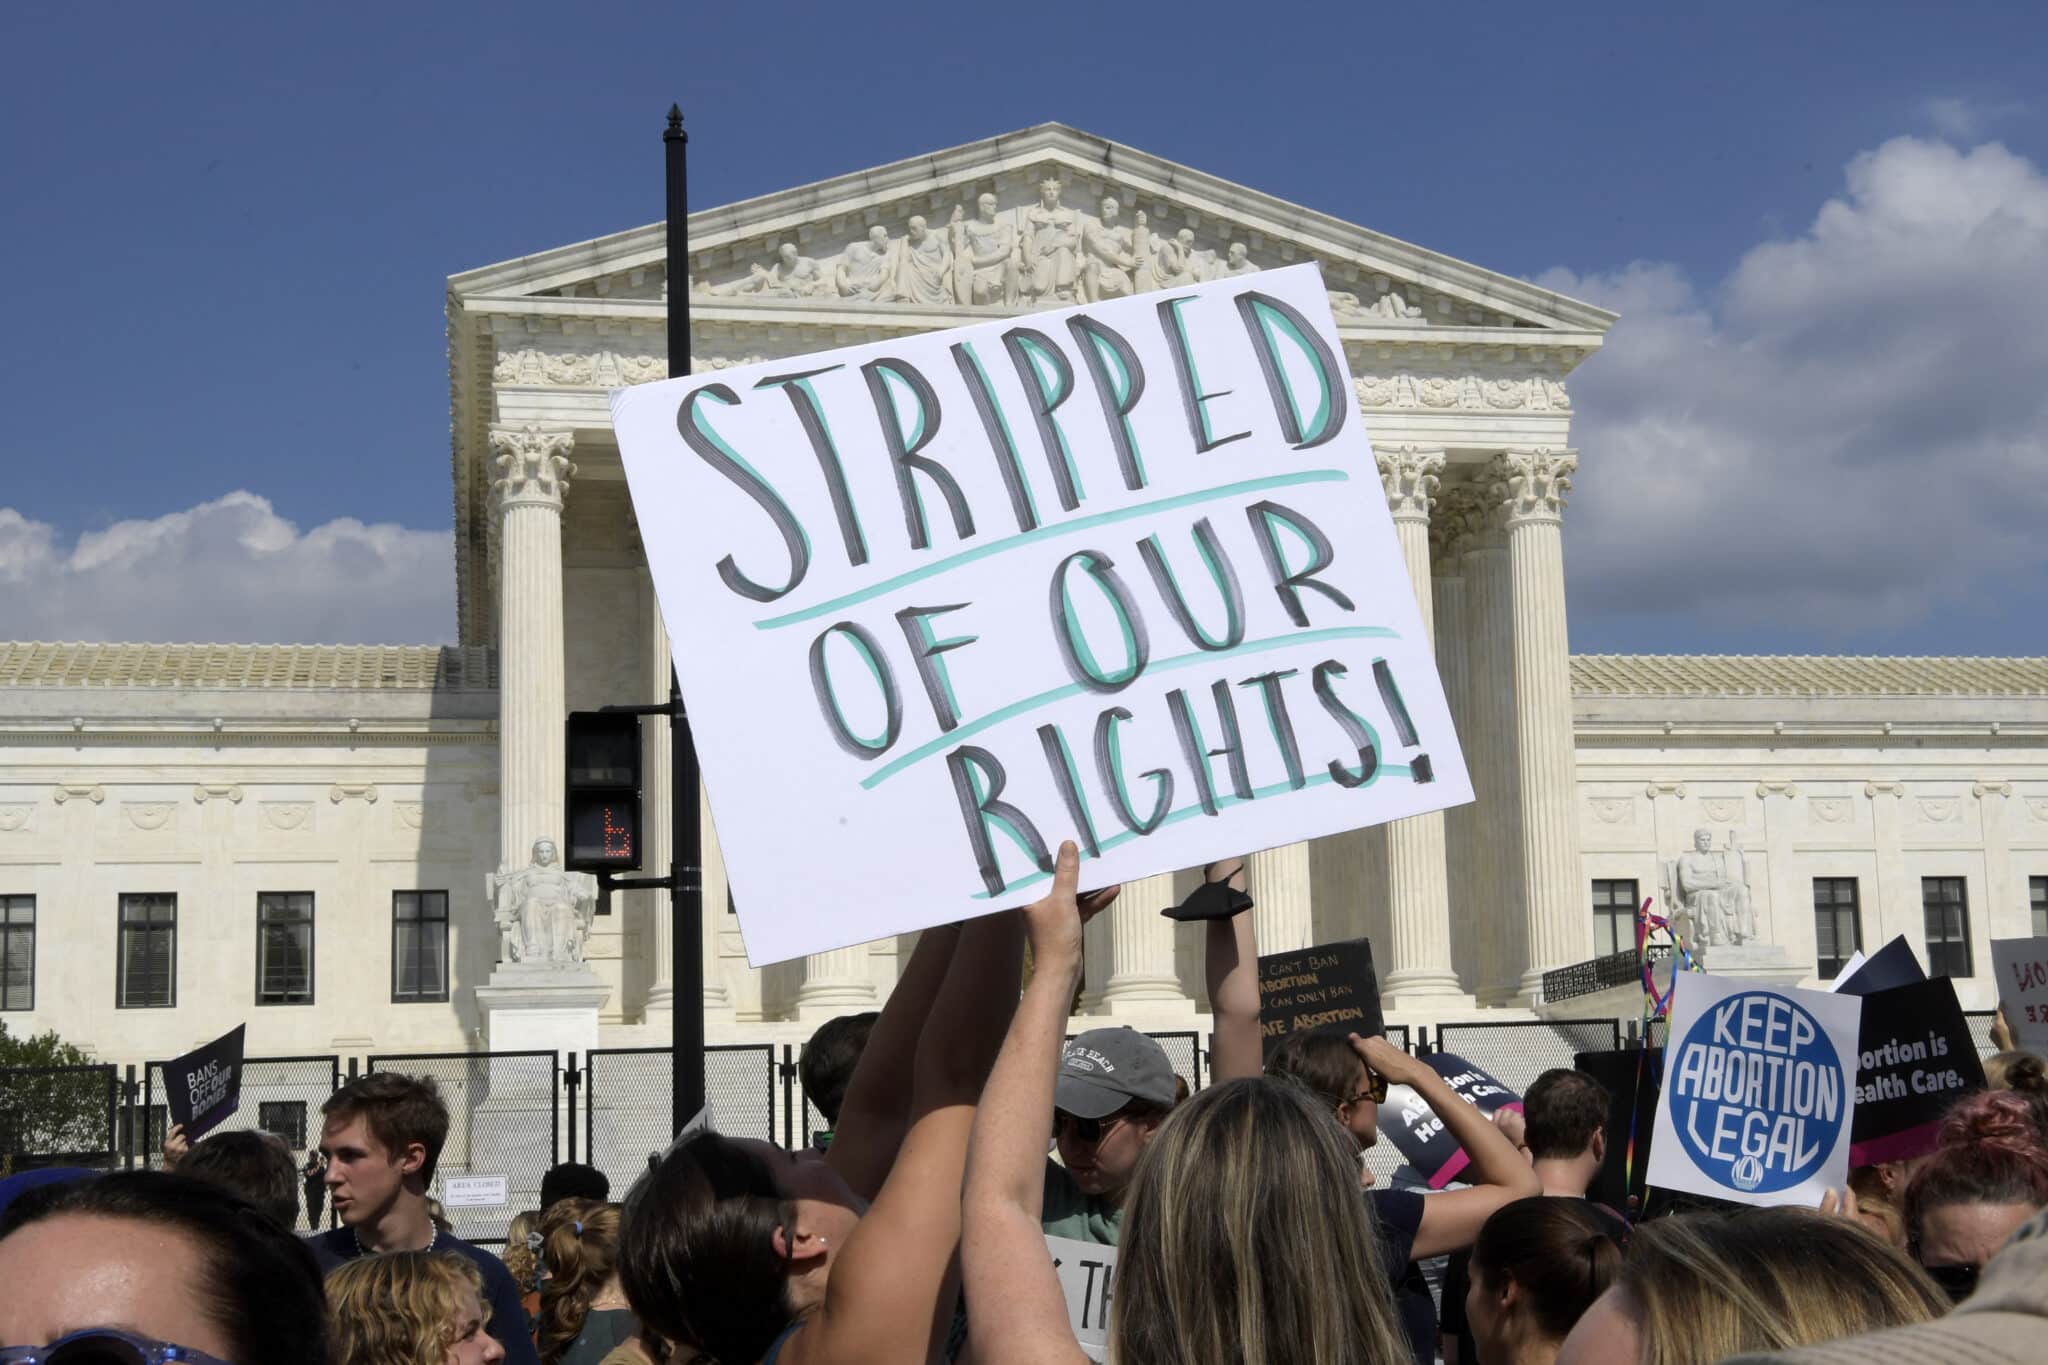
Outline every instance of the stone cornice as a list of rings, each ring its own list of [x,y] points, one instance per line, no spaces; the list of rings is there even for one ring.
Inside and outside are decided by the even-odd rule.
[[[351,749],[495,745],[498,739],[496,727],[481,730],[350,733],[343,731],[251,730],[214,733],[208,730],[145,729],[88,731],[81,734],[67,729],[0,728],[0,748],[73,748],[77,749],[170,748],[240,749],[270,747]]]

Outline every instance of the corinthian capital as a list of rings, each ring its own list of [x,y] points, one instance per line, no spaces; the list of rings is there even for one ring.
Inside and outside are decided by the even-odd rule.
[[[1505,451],[1486,469],[1489,489],[1505,524],[1560,520],[1577,462],[1575,451],[1544,448]]]
[[[1375,448],[1375,456],[1391,512],[1396,521],[1428,521],[1444,460],[1443,451],[1412,445]]]
[[[492,428],[490,435],[497,475],[491,491],[501,509],[519,505],[545,505],[559,509],[577,467],[566,457],[574,442],[573,431],[529,425],[516,428]]]
[[[1455,483],[1441,491],[1435,500],[1430,523],[1431,548],[1434,559],[1448,562],[1468,550],[1474,537],[1484,532],[1489,524],[1489,510],[1486,495],[1473,483]]]

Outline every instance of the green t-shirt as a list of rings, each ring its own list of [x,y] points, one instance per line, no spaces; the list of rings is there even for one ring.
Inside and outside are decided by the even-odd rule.
[[[1047,1159],[1042,1206],[1042,1230],[1047,1235],[1111,1246],[1117,1246],[1123,1210],[1121,1204],[1102,1197],[1088,1195],[1079,1188],[1064,1167]]]

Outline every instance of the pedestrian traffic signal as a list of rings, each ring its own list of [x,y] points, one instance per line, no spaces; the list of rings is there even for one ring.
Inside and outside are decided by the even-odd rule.
[[[576,712],[568,716],[565,809],[567,836],[564,864],[569,870],[591,872],[627,872],[641,868],[641,748],[637,715],[602,712]]]

